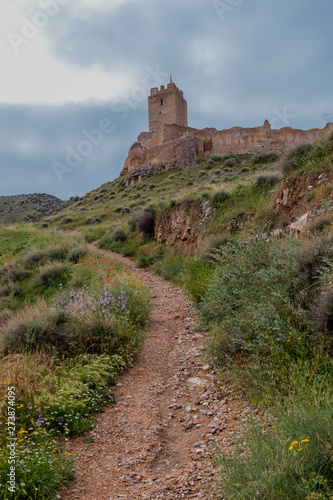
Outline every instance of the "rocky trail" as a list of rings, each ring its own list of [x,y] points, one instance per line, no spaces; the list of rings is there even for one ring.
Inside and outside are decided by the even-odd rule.
[[[118,378],[116,390],[116,404],[112,404],[97,416],[97,424],[88,436],[72,439],[68,451],[77,457],[74,483],[60,492],[60,498],[67,500],[87,500],[194,499],[198,498],[211,499],[224,498],[216,491],[216,473],[212,460],[215,451],[214,440],[227,454],[233,450],[232,437],[239,433],[240,423],[251,412],[245,401],[233,396],[229,387],[221,385],[216,374],[208,364],[203,351],[204,335],[197,331],[195,312],[188,297],[178,288],[156,276],[147,270],[137,269],[130,260],[108,252],[100,251],[104,254],[123,263],[133,275],[143,281],[151,290],[153,298],[151,322],[146,337],[132,368]]]

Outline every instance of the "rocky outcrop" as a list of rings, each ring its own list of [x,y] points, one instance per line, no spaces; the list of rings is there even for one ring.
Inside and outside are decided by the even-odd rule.
[[[275,213],[280,214],[287,224],[287,228],[291,232],[299,233],[303,231],[309,222],[320,215],[333,210],[333,200],[328,200],[328,193],[333,191],[333,172],[331,167],[325,167],[319,171],[302,172],[294,177],[285,179],[281,184],[278,190],[275,201],[276,205],[275,209]]]
[[[204,239],[204,232],[212,214],[212,207],[208,201],[185,201],[164,210],[158,214],[155,220],[155,238],[159,244],[165,244],[167,248],[176,248],[185,254],[192,254],[194,251]]]

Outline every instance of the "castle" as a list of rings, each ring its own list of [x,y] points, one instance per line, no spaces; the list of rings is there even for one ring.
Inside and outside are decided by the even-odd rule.
[[[239,154],[254,153],[260,150],[268,150],[277,152],[290,150],[302,144],[311,144],[326,137],[333,129],[333,123],[329,123],[322,129],[303,130],[286,127],[279,129],[272,129],[270,124],[266,119],[262,126],[251,128],[234,127],[230,129],[220,130],[213,128],[197,129],[188,127],[187,116],[187,103],[183,96],[183,92],[174,84],[171,77],[170,82],[167,86],[156,87],[151,89],[148,99],[149,132],[143,132],[138,136],[137,141],[130,148],[120,175],[128,186],[139,181],[144,177],[152,173],[186,167],[192,165],[207,152],[216,155],[221,155],[231,152]]]

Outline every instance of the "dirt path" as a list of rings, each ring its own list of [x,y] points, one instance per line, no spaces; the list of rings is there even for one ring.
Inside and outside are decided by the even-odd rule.
[[[137,269],[130,260],[111,253],[102,251],[106,255],[124,263],[133,275],[142,280],[152,290],[153,302],[151,323],[146,339],[132,368],[118,379],[116,390],[117,403],[108,407],[97,419],[97,426],[85,437],[73,439],[69,451],[78,456],[74,482],[71,487],[60,492],[61,498],[67,500],[116,500],[163,499],[222,498],[212,489],[211,484],[215,474],[211,461],[213,445],[206,441],[213,438],[227,451],[232,449],[231,436],[238,431],[238,417],[246,416],[249,411],[245,403],[230,396],[229,388],[220,386],[212,370],[207,364],[202,351],[203,334],[196,332],[195,312],[189,300],[182,291],[146,270]]]

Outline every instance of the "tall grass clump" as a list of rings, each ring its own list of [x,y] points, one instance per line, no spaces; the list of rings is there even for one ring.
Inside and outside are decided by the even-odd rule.
[[[211,280],[213,269],[211,264],[204,260],[196,259],[198,260],[188,260],[185,265],[184,272],[183,283],[187,292],[196,304],[199,304],[204,298]]]
[[[176,284],[181,284],[183,279],[184,271],[184,260],[182,256],[178,252],[174,251],[166,254],[161,260],[157,262],[152,266],[152,270],[161,276],[165,279],[172,282]]]

